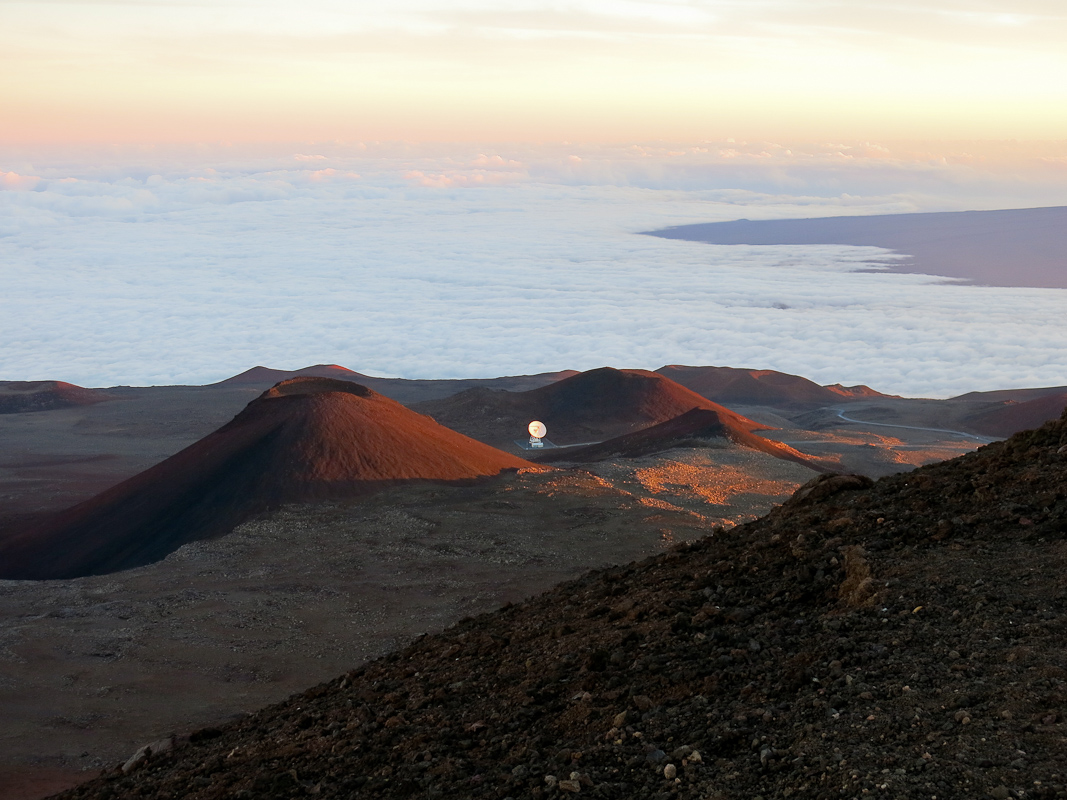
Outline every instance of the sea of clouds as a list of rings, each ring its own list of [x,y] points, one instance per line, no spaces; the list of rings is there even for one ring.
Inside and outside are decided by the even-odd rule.
[[[716,246],[640,235],[660,227],[704,221],[1065,204],[1063,186],[931,159],[895,160],[875,150],[832,145],[810,151],[728,142],[689,148],[615,147],[474,148],[353,145],[56,153],[0,152],[0,380],[58,379],[89,386],[209,383],[259,364],[286,369],[333,362],[368,374],[426,378],[483,377],[610,365],[653,369],[670,363],[778,369],[824,382],[867,383],[884,392],[941,397],[979,389],[1067,384],[1067,291],[959,286],[936,277],[883,271],[895,254],[875,248],[836,246]]]

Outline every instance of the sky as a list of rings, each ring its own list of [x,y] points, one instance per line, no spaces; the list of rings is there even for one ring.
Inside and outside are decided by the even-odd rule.
[[[688,2],[398,0],[389,4],[319,0],[113,0],[0,1],[0,380],[59,379],[90,386],[207,383],[259,364],[285,369],[332,362],[369,374],[409,377],[479,377],[604,366],[655,368],[670,363],[777,369],[825,382],[863,383],[902,395],[946,396],[981,389],[1067,384],[1067,291],[966,286],[881,269],[899,253],[851,247],[720,247],[641,236],[642,231],[679,224],[725,220],[1067,205],[1067,6],[1045,0],[849,0],[695,0]]]
[[[331,141],[633,142],[739,138],[829,140],[1063,140],[1067,132],[1067,7],[1059,0],[571,0],[392,0],[388,3],[342,0],[0,0],[0,102],[3,118],[0,140],[5,143]]]

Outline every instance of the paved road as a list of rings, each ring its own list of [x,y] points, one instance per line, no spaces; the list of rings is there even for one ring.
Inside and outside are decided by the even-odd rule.
[[[594,442],[587,442],[558,445],[545,440],[543,446],[539,448],[530,447],[528,440],[513,440],[517,446],[524,450],[542,452],[552,449],[577,448],[601,443],[600,441]]]
[[[837,416],[841,419],[845,421],[863,425],[897,428],[950,434],[974,440],[984,444],[988,444],[996,441],[1000,441],[1000,437],[993,437],[981,436],[955,430],[904,425],[858,420],[845,415],[842,409],[832,409],[837,412]]]

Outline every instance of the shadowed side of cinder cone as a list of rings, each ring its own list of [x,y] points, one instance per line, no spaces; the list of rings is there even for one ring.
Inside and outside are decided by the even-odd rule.
[[[633,458],[660,452],[676,447],[705,445],[709,440],[722,439],[784,459],[796,462],[820,472],[830,471],[827,466],[786,445],[760,437],[738,422],[745,419],[733,414],[725,415],[711,409],[696,408],[663,423],[599,443],[582,447],[547,451],[536,460],[540,463],[570,462],[585,463],[621,457]]]
[[[282,382],[253,401],[227,425],[154,467],[65,512],[46,525],[8,540],[0,554],[0,577],[11,579],[66,578],[117,571],[157,561],[187,542],[223,535],[248,517],[285,503],[356,496],[405,481],[467,481],[531,464],[454,432],[356,383],[313,377]]]
[[[763,427],[732,412],[674,381],[656,373],[643,370],[618,370],[606,367],[587,372],[528,393],[532,400],[540,404],[546,418],[565,422],[569,418],[579,424],[645,427],[672,419],[694,408],[709,409],[755,428]]]

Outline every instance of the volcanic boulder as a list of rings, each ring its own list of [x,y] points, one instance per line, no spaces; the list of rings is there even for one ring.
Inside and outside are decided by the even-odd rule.
[[[45,525],[8,540],[0,554],[0,577],[10,579],[66,578],[117,571],[157,561],[187,542],[223,535],[250,516],[286,503],[355,496],[404,481],[467,481],[530,465],[525,461],[465,437],[356,383],[309,377],[281,382],[252,402],[227,425],[152,468],[63,513]]]

